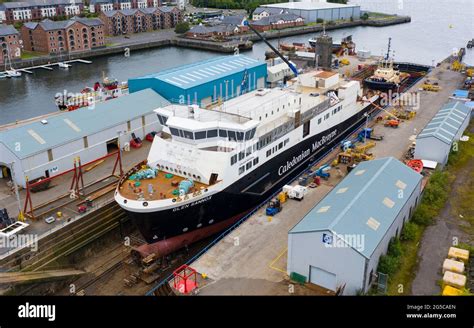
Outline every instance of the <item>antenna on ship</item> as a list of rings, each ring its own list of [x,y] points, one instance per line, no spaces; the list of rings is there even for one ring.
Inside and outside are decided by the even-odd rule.
[[[387,62],[390,56],[391,48],[391,37],[389,37],[388,40],[387,52],[385,58],[386,61],[387,59]]]

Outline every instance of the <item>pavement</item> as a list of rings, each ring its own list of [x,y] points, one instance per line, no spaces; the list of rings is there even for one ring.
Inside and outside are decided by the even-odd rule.
[[[291,284],[286,273],[287,255],[287,232],[299,221],[341,180],[345,172],[332,169],[330,180],[319,187],[310,191],[303,201],[288,200],[283,206],[283,210],[269,221],[262,208],[190,265],[200,273],[208,276],[204,283],[199,289],[198,295],[286,295],[291,294]],[[380,122],[374,126],[376,133],[384,135],[384,140],[377,142],[376,146],[370,150],[377,158],[391,156],[403,160],[406,152],[412,141],[413,136],[419,133],[437,112],[463,79],[462,74],[448,70],[444,65],[433,69],[430,75],[431,80],[438,79],[441,90],[437,93],[422,91],[418,91],[422,81],[413,86],[410,91],[415,91],[419,100],[419,107],[415,118],[404,122],[397,128],[384,127]],[[435,273],[443,263],[437,259],[432,261]],[[331,160],[335,152],[319,162],[323,163]],[[421,254],[422,258],[432,259],[433,254]],[[437,243],[434,237],[432,244],[427,247],[433,248]],[[421,271],[420,280],[428,279]]]

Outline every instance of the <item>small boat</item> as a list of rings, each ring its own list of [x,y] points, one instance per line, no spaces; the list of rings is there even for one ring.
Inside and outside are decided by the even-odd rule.
[[[67,69],[70,67],[71,67],[71,65],[63,62],[58,62],[58,65],[60,68]]]
[[[104,76],[102,84],[100,82],[96,82],[93,87],[85,87],[80,93],[72,94],[60,94],[55,97],[55,101],[60,111],[71,111],[86,107],[128,94],[128,82],[123,82],[119,83],[118,80],[105,77]]]
[[[12,68],[9,68],[11,69],[5,71],[6,77],[12,78],[17,77],[21,77],[22,73]]]

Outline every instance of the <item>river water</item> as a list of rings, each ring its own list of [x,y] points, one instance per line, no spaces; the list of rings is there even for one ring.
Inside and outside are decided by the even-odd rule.
[[[360,27],[344,29],[328,32],[337,43],[343,36],[352,35],[358,49],[368,49],[375,55],[385,54],[388,38],[391,37],[395,60],[431,65],[447,57],[455,48],[464,47],[469,39],[474,38],[474,0],[355,0],[351,2],[360,4],[366,10],[412,16],[412,23],[379,28],[371,27]],[[102,74],[122,80],[155,72],[172,67],[191,63],[219,55],[215,53],[179,48],[163,48],[133,52],[129,58],[122,55],[94,58],[92,65],[76,63],[67,71],[56,68],[52,71],[42,70],[35,70],[33,75],[25,74],[20,78],[12,79],[0,79],[0,125],[55,111],[54,96],[57,92],[77,92],[101,79]],[[267,48],[263,42],[255,43],[253,50],[244,54],[259,59],[264,59],[264,54]],[[311,34],[280,39],[283,42],[307,42]],[[474,66],[474,50],[468,50],[464,62]],[[279,41],[274,39],[271,43],[275,44]]]

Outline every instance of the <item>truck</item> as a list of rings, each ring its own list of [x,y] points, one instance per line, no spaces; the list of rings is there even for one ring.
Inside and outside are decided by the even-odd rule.
[[[289,196],[287,197],[291,199],[302,200],[307,193],[308,192],[308,188],[300,185],[293,186],[289,185],[285,185],[283,188],[283,192],[284,192]]]

